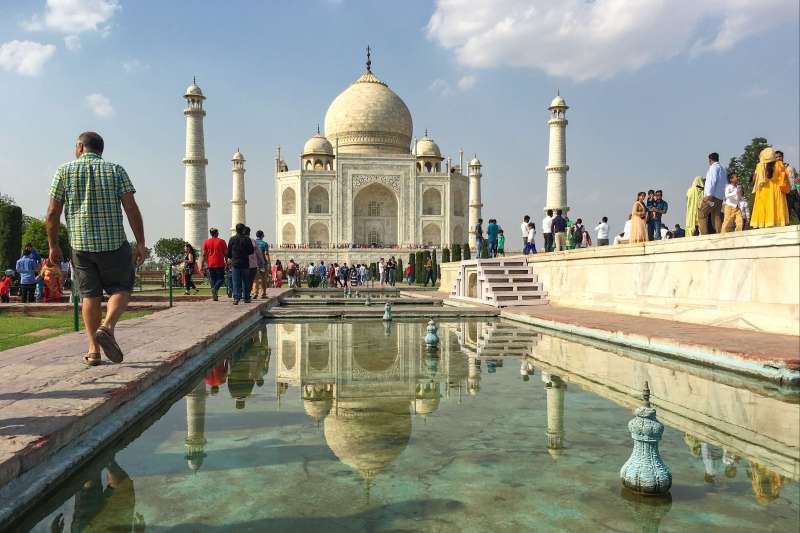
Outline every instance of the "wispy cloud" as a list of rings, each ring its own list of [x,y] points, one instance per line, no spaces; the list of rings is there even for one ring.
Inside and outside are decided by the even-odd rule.
[[[121,7],[117,0],[47,0],[44,12],[40,14],[36,14],[22,23],[22,27],[30,31],[51,31],[71,35],[75,35],[88,31],[107,31],[107,23]]]
[[[52,57],[56,50],[55,46],[51,44],[46,44],[30,41],[22,41],[15,40],[0,44],[0,66],[3,70],[15,72],[22,75],[31,76],[35,76],[40,73],[45,63]]]
[[[455,85],[448,81],[440,78],[435,79],[429,86],[429,90],[444,97],[451,96],[457,91],[464,92],[468,91],[475,86],[477,79],[475,75],[464,75],[455,82]]]
[[[90,110],[97,116],[101,118],[111,118],[115,113],[109,98],[99,93],[94,93],[86,96],[86,103]]]
[[[71,51],[77,50],[81,48],[81,43],[80,38],[76,35],[69,35],[64,38],[66,48]]]
[[[467,91],[474,87],[477,81],[476,76],[472,75],[465,75],[460,78],[457,83],[458,89],[462,91]]]
[[[123,69],[126,73],[131,74],[150,70],[150,65],[141,61],[138,59],[131,59],[123,62],[122,65]]]
[[[503,66],[539,69],[550,75],[570,78],[578,81],[609,78],[621,72],[634,71],[646,65],[683,55],[726,52],[748,37],[798,18],[797,0],[672,0],[668,1],[578,0],[436,0],[436,8],[427,25],[428,36],[446,49],[452,50],[458,62],[473,68]]]

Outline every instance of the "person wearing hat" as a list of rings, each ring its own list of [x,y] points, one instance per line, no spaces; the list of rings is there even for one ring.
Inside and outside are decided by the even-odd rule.
[[[213,300],[218,302],[218,292],[220,287],[224,281],[225,273],[225,259],[227,251],[227,244],[224,239],[219,238],[219,232],[217,228],[209,229],[210,237],[203,242],[201,263],[203,270],[207,270]]]
[[[752,211],[750,224],[752,228],[764,228],[788,225],[789,220],[788,206],[786,196],[789,189],[789,185],[783,162],[778,159],[773,148],[769,147],[761,151],[754,175],[754,203]]]

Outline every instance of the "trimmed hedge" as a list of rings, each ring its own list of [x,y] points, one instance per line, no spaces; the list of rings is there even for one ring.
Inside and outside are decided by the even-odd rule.
[[[453,244],[452,247],[452,261],[455,262],[459,262],[462,260],[462,256],[461,245],[457,244]]]
[[[415,283],[420,284],[424,282],[424,273],[425,255],[425,251],[417,251],[415,255]]]
[[[462,246],[462,254],[463,260],[470,260],[471,258],[471,253],[470,248],[468,243]]]
[[[14,269],[21,252],[22,246],[22,227],[23,217],[21,207],[14,205],[0,204],[0,269]]]
[[[449,248],[445,247],[442,252],[442,258],[441,263],[446,263],[450,262],[450,252]]]
[[[484,239],[481,244],[481,248],[479,256],[481,259],[485,259],[489,258],[488,249],[488,240]]]

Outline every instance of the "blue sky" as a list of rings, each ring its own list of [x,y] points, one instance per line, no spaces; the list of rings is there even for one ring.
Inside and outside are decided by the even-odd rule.
[[[296,168],[303,143],[323,121],[328,104],[363,71],[365,45],[373,46],[373,70],[403,98],[411,110],[417,137],[427,128],[445,153],[457,159],[459,147],[483,160],[484,218],[494,217],[512,229],[527,212],[539,220],[545,195],[548,129],[546,107],[559,87],[568,104],[568,185],[571,214],[592,223],[608,215],[613,230],[620,231],[637,191],[661,187],[672,206],[666,222],[683,224],[686,191],[694,176],[705,172],[707,152],[718,151],[726,162],[755,136],[765,136],[797,164],[800,140],[798,6],[796,0],[641,0],[565,0],[559,3],[535,0],[461,0],[386,2],[312,0],[261,2],[64,0],[0,1],[0,192],[13,196],[28,214],[44,215],[49,182],[58,165],[71,158],[75,136],[82,130],[97,130],[106,138],[106,157],[125,165],[136,186],[150,244],[162,236],[182,236],[184,122],[182,93],[195,75],[207,98],[206,139],[211,224],[225,229],[230,222],[231,156],[239,146],[247,159],[248,224],[274,237],[273,156],[278,143],[291,168]]]

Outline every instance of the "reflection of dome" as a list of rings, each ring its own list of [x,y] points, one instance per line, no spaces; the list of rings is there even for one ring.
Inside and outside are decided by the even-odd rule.
[[[334,99],[327,111],[325,119],[325,136],[334,144],[338,141],[338,149],[344,153],[408,153],[412,132],[412,118],[408,108],[401,98],[368,70]]]
[[[441,396],[439,390],[439,382],[430,381],[425,383],[418,383],[416,387],[416,396],[414,405],[416,414],[424,416],[431,414],[437,410],[440,403]]]
[[[332,405],[332,400],[328,399],[314,400],[308,399],[304,399],[303,402],[304,409],[307,415],[318,421],[322,420],[330,412]]]
[[[318,421],[322,420],[330,411],[333,403],[333,396],[334,384],[326,383],[328,384],[305,384],[303,387],[303,404],[305,412],[311,417]]]
[[[415,153],[416,157],[432,157],[442,159],[440,149],[433,139],[426,135],[416,142]]]
[[[303,149],[303,155],[324,155],[333,156],[333,148],[330,142],[323,136],[319,133],[317,133],[306,142]]]
[[[370,479],[382,471],[401,454],[408,444],[412,430],[411,418],[407,400],[394,398],[340,401],[337,415],[330,414],[325,418],[324,431],[327,444],[340,461],[354,469],[365,479]]]

